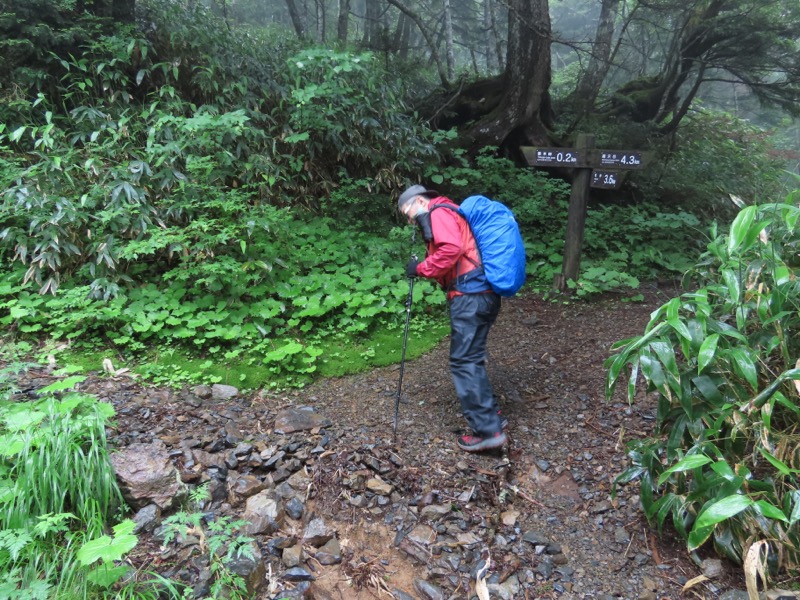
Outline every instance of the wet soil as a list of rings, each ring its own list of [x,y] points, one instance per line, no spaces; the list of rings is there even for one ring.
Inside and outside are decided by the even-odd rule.
[[[659,535],[648,526],[639,510],[637,484],[625,485],[612,495],[613,480],[627,467],[626,442],[652,432],[655,410],[652,399],[640,395],[632,406],[625,401],[621,390],[606,400],[604,363],[614,342],[641,333],[651,313],[676,291],[652,285],[646,288],[644,302],[626,302],[616,295],[592,303],[547,301],[531,293],[506,300],[490,336],[488,370],[503,413],[509,420],[507,448],[499,452],[468,454],[457,449],[456,436],[465,430],[448,370],[448,340],[418,359],[406,363],[395,439],[394,415],[400,371],[398,365],[351,376],[320,381],[304,389],[281,393],[263,391],[226,401],[185,402],[185,393],[144,387],[127,377],[93,379],[85,387],[116,406],[119,418],[110,439],[116,446],[158,438],[174,449],[203,428],[235,429],[245,437],[272,436],[276,413],[288,407],[309,406],[331,421],[329,426],[295,434],[294,443],[300,448],[305,438],[320,451],[304,452],[300,461],[312,480],[302,522],[319,515],[335,529],[342,548],[342,563],[332,566],[306,561],[316,580],[307,598],[473,598],[477,571],[484,569],[492,598],[639,599],[715,598],[732,588],[745,589],[737,569],[725,563],[722,575],[681,591],[685,584],[703,572],[672,534]],[[134,560],[138,566],[159,566],[162,546],[145,533]],[[258,598],[280,598],[283,564],[269,556],[271,579]],[[352,484],[359,477],[377,477],[391,487],[391,493],[370,493]],[[424,524],[429,540],[419,540],[422,516],[430,506],[449,513]],[[303,523],[289,521],[281,536],[298,532]]]

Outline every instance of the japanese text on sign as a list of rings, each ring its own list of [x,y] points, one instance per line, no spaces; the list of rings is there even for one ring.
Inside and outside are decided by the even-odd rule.
[[[600,166],[612,166],[620,168],[637,168],[642,166],[642,158],[640,153],[636,152],[610,151],[604,151],[600,151]]]
[[[621,181],[618,173],[613,171],[593,170],[590,186],[596,188],[616,189],[620,185]]]
[[[542,166],[553,165],[557,165],[574,166],[578,164],[579,160],[579,154],[575,150],[556,148],[538,148],[534,158],[534,164]]]

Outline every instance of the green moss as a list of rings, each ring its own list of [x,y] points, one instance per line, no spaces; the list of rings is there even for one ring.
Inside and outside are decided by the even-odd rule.
[[[380,328],[367,338],[356,343],[331,342],[321,347],[325,350],[318,361],[318,373],[324,377],[335,377],[364,371],[373,367],[382,367],[400,362],[402,354],[403,328]],[[415,327],[410,331],[406,351],[406,360],[411,360],[420,356],[433,349],[449,331],[449,325],[445,322],[431,324],[426,327]]]
[[[326,336],[313,345],[322,352],[313,363],[316,368],[310,373],[275,373],[264,364],[262,354],[253,352],[232,357],[222,351],[201,357],[190,356],[183,350],[170,348],[150,351],[143,357],[123,358],[112,350],[98,351],[67,349],[57,353],[57,363],[65,370],[72,372],[105,372],[104,361],[108,360],[114,370],[128,369],[150,383],[175,387],[218,383],[235,386],[243,390],[271,387],[278,388],[302,386],[322,377],[339,377],[397,363],[401,360],[404,324],[383,324],[368,336],[355,338]],[[433,349],[449,332],[447,321],[424,318],[411,321],[405,360],[412,360]]]

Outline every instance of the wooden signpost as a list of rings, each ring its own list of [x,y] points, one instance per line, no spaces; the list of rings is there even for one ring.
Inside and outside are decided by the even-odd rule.
[[[590,188],[611,189],[618,189],[621,185],[627,170],[643,168],[645,160],[642,152],[627,150],[603,150],[594,148],[594,136],[589,134],[579,134],[575,148],[536,147],[521,147],[529,166],[544,167],[573,168],[577,171],[573,180],[569,204],[562,272],[554,277],[554,288],[565,291],[569,280],[577,280],[579,275],[580,255],[584,234],[587,201]]]

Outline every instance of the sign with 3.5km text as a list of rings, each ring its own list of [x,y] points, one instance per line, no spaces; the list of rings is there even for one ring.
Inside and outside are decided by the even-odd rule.
[[[579,273],[580,256],[590,188],[614,190],[620,188],[625,177],[633,170],[642,168],[651,158],[651,153],[637,150],[611,150],[597,149],[594,145],[594,136],[590,134],[579,134],[576,139],[576,148],[563,148],[522,146],[520,148],[528,164],[536,167],[569,170],[572,182],[567,219],[562,272],[554,276],[554,287],[563,292],[567,290],[567,281],[577,281]]]
[[[622,178],[618,172],[614,171],[594,169],[592,172],[592,176],[590,186],[594,188],[611,189],[616,189],[621,185]]]

